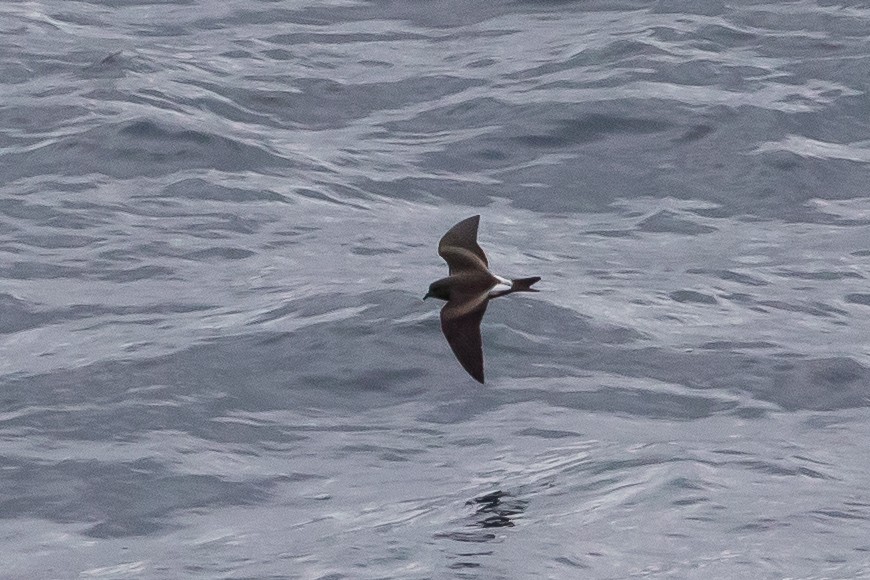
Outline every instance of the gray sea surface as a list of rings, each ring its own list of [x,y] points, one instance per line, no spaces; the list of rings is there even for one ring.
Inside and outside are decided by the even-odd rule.
[[[373,579],[870,578],[870,3],[856,0],[743,1],[691,0],[486,1],[284,0],[15,0],[0,5],[0,579],[142,578]],[[482,326],[488,383],[479,386],[460,368],[441,333],[437,301],[420,301],[430,282],[447,274],[436,242],[456,221],[481,214],[480,240],[494,271],[503,276],[541,276],[540,291],[493,301]]]

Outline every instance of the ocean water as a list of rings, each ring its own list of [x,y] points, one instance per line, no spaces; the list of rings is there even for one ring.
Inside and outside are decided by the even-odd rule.
[[[870,4],[855,0],[736,2],[673,0],[532,1],[44,0],[0,5],[0,578],[564,579],[669,578],[870,578]],[[541,276],[540,293],[502,298],[490,305],[483,327],[487,383],[479,386],[459,367],[440,331],[437,303],[420,301],[430,282],[446,274],[436,242],[454,222],[481,214],[480,242],[495,272],[505,276]]]

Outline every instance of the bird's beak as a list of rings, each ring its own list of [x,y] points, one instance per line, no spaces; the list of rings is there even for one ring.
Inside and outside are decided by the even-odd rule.
[[[423,299],[424,301],[429,297],[431,296],[431,293],[427,292],[426,295],[424,295]]]

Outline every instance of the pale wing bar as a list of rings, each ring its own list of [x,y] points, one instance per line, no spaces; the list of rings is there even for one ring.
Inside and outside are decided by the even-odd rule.
[[[480,259],[480,257],[468,249],[455,246],[447,246],[438,252],[448,265],[449,269],[449,274],[453,275],[463,271],[472,271],[489,272],[486,263]]]

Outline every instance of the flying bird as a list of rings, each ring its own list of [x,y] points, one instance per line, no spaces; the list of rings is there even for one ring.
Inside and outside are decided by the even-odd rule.
[[[490,273],[486,255],[477,243],[477,234],[480,216],[476,215],[460,222],[454,226],[440,239],[438,253],[448,264],[449,276],[433,282],[424,298],[434,297],[446,301],[440,315],[442,330],[455,356],[466,371],[478,382],[484,383],[483,357],[480,324],[490,300],[494,298],[516,292],[538,292],[531,287],[542,278],[536,276],[511,280]]]

